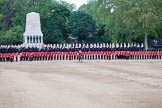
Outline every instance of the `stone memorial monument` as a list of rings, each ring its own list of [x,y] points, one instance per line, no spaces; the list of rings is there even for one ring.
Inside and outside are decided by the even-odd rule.
[[[23,35],[24,39],[24,45],[31,46],[38,46],[43,45],[43,33],[41,31],[40,17],[39,13],[33,12],[29,13],[26,15],[26,24],[25,31]]]

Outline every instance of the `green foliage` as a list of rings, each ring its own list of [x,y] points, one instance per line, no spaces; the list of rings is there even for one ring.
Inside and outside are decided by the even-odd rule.
[[[81,6],[78,11],[74,12],[75,7],[74,4],[70,4],[62,1],[58,2],[55,0],[0,0],[0,44],[12,44],[10,43],[18,44],[23,42],[22,39],[24,31],[25,25],[25,18],[27,13],[34,11],[40,13],[41,19],[41,25],[42,31],[44,35],[44,43],[64,43],[68,42],[68,37],[73,36],[77,38],[80,42],[83,40],[89,42],[104,42],[102,41],[113,42],[144,42],[144,38],[148,37],[149,41],[153,39],[158,39],[162,38],[162,0],[97,0],[93,2],[90,2],[86,5]]]
[[[18,43],[22,43],[23,36],[25,25],[26,14],[33,11],[40,13],[41,19],[41,25],[42,31],[44,35],[44,42],[47,43],[62,43],[67,41],[68,40],[67,31],[67,21],[71,11],[74,9],[74,5],[73,4],[69,4],[65,2],[57,2],[53,0],[7,0],[1,0],[0,3],[0,37],[2,42],[0,42],[5,44]],[[14,39],[18,39],[17,41]],[[15,42],[11,41],[14,40]]]
[[[97,0],[94,2],[89,2],[85,7],[85,5],[80,8],[81,11],[85,11],[93,17],[96,21],[97,25],[101,24],[105,24],[106,26],[106,36],[113,42],[144,42],[144,37],[147,36],[151,39],[157,39],[162,38],[162,7],[162,1],[160,0]]]
[[[84,40],[85,41],[88,37],[93,36],[95,29],[95,22],[92,18],[92,17],[87,14],[88,13],[78,11],[76,12],[74,12],[70,15],[68,25],[68,29],[71,36],[78,38],[78,41],[81,42]]]
[[[65,39],[66,41],[68,37],[67,35],[67,31],[66,26],[67,20],[70,14],[70,10],[69,10],[63,5],[59,4],[55,5],[55,4],[51,6],[48,12],[48,14],[42,16],[42,30],[44,34],[44,42],[47,43],[63,43]]]
[[[22,34],[23,30],[21,26],[15,26],[13,27],[7,31],[1,31],[0,34],[1,34],[0,37],[0,44],[21,44],[23,42],[23,38]]]

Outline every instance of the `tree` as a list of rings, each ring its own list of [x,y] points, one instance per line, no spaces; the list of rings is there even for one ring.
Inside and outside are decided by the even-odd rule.
[[[84,40],[86,40],[89,36],[93,36],[95,29],[95,22],[92,18],[91,16],[84,12],[83,12],[78,11],[74,12],[70,15],[68,25],[68,29],[71,36],[78,38],[78,41],[81,42]]]
[[[94,19],[96,20],[97,24],[105,24],[106,26],[106,34],[112,41],[113,42],[145,42],[145,46],[147,50],[148,49],[147,44],[147,38],[156,38],[160,38],[161,36],[162,26],[162,10],[161,5],[162,7],[162,1],[160,0],[133,0],[96,0],[95,2],[87,4],[88,8],[88,13],[93,16]]]
[[[5,37],[5,39],[13,37],[16,39],[18,38],[16,37],[20,37],[22,38],[24,32],[25,24],[26,14],[33,11],[39,13],[40,13],[41,19],[41,21],[42,31],[44,35],[45,43],[59,43],[66,42],[67,40],[67,31],[66,26],[68,17],[71,11],[70,9],[72,9],[72,5],[63,3],[59,3],[54,0],[10,0],[0,0],[0,37]],[[7,41],[5,42],[9,42],[11,41]],[[23,41],[18,41],[21,42]],[[21,31],[20,29],[21,27]]]
[[[44,37],[45,43],[61,43],[66,42],[68,37],[67,35],[67,31],[66,26],[67,20],[70,14],[70,10],[67,9],[64,5],[60,4],[52,4],[50,8],[48,9],[48,13],[42,16],[42,28],[43,26],[42,30],[44,34]]]
[[[129,32],[131,32],[133,31],[128,29],[135,29],[136,31],[135,36],[137,32],[139,34],[137,34],[138,36],[136,37],[140,37],[143,38],[144,37],[145,48],[147,51],[148,47],[148,43],[147,42],[148,36],[154,36],[154,39],[157,35],[156,30],[158,25],[158,28],[160,23],[159,23],[161,15],[159,9],[160,9],[159,4],[162,2],[159,0],[154,1],[150,0],[140,0],[142,1],[134,0],[131,1],[127,0],[122,0],[116,5],[117,7],[117,9],[116,10],[118,15],[120,15],[122,11],[123,20],[123,24],[126,25],[127,28]],[[133,33],[129,33],[130,35]]]
[[[5,32],[1,32],[0,35],[1,33],[0,40],[0,44],[21,44],[23,41],[23,36],[21,35],[23,31],[22,27],[20,26],[15,26],[13,27],[7,31]]]
[[[12,7],[14,7],[13,3],[14,5],[14,1],[12,0],[7,0],[5,1],[1,1],[0,4],[1,8],[0,6],[0,13],[1,17],[0,15],[0,20],[2,24],[1,25],[1,30],[7,30],[11,27],[13,26],[12,19],[14,16],[15,18],[15,9]]]

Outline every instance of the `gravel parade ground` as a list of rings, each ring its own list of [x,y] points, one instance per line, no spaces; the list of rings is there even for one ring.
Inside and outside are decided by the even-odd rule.
[[[26,62],[4,63],[0,63],[0,108],[162,108],[162,60],[106,60],[96,60],[89,61],[87,60],[80,63],[77,61],[54,61]]]

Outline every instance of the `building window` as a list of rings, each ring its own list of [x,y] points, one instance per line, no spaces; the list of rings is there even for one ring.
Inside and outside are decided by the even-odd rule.
[[[29,36],[27,36],[27,43],[29,43]]]

